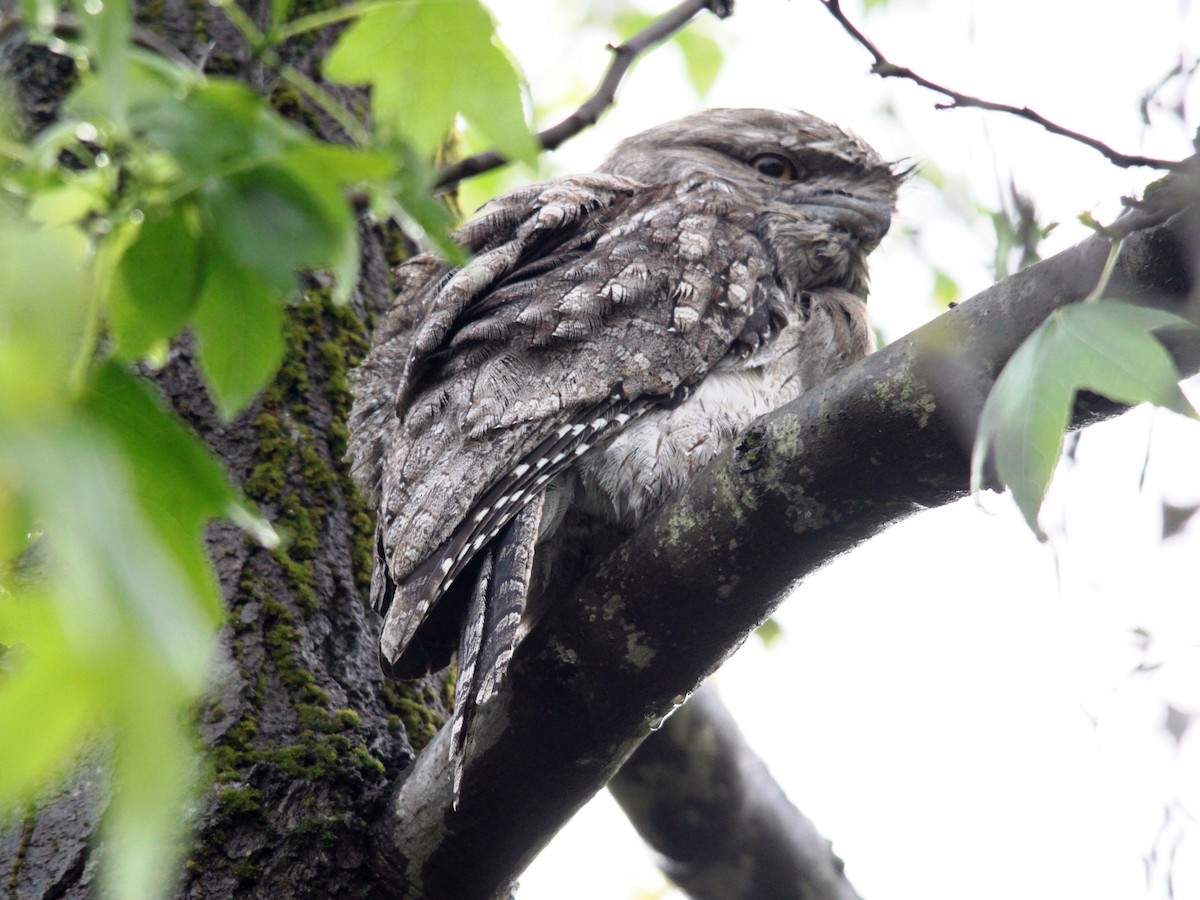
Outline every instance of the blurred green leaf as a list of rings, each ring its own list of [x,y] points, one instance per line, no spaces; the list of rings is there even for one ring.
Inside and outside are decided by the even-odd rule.
[[[29,507],[26,498],[13,488],[5,484],[2,472],[0,473],[0,596],[3,595],[3,583],[5,576],[3,569],[4,561],[15,560],[31,546],[37,526],[33,512]],[[0,648],[5,644],[2,621],[0,621]]]
[[[307,141],[289,149],[285,155],[285,161],[293,170],[309,175],[322,175],[339,185],[349,187],[367,183],[375,183],[386,179],[393,171],[395,163],[387,153],[362,150],[315,141]]]
[[[97,711],[110,686],[102,679],[97,679],[64,630],[57,609],[65,602],[60,598],[55,602],[42,595],[16,597],[10,594],[0,600],[0,641],[13,649],[5,656],[5,675],[0,684],[0,757],[6,761],[0,768],[0,815],[27,800],[40,788],[57,778],[73,761],[82,740],[97,724]]]
[[[395,149],[400,161],[394,178],[387,186],[389,193],[384,198],[385,214],[398,218],[408,233],[430,245],[451,265],[463,265],[466,261],[466,253],[450,236],[455,224],[453,213],[434,195],[433,186],[436,177],[433,169],[419,158],[410,146],[401,143]]]
[[[171,207],[149,209],[132,243],[120,256],[112,281],[108,301],[109,321],[120,350],[127,358],[136,359],[145,355],[155,344],[170,339],[183,327],[198,302],[202,273],[202,260],[197,233],[196,211],[192,203],[181,203]]]
[[[159,667],[153,658],[140,659],[135,656],[125,668],[121,694],[114,712],[113,792],[104,822],[104,835],[111,849],[108,878],[130,899],[168,896],[184,846],[180,839],[188,822],[181,814],[199,774],[196,740],[186,722],[192,698],[188,693],[166,690],[154,679]]]
[[[371,9],[345,31],[325,61],[326,77],[348,84],[371,84],[374,114],[385,136],[409,140],[423,156],[431,157],[446,133],[451,130],[459,113],[486,134],[502,155],[532,164],[539,150],[523,116],[520,75],[496,37],[493,20],[478,0],[409,0]]]
[[[281,292],[233,261],[222,256],[223,248],[206,248],[210,260],[200,302],[193,319],[201,364],[221,416],[228,420],[241,411],[270,380],[282,360],[284,347],[282,335],[283,317],[283,297]]]
[[[935,302],[944,308],[956,303],[961,295],[961,290],[957,282],[945,272],[935,268],[934,295]]]
[[[0,754],[6,761],[0,781],[0,805],[11,808],[77,760],[89,735],[113,736],[115,763],[104,827],[122,851],[105,857],[104,873],[108,894],[130,900],[159,896],[172,877],[172,862],[185,822],[178,812],[196,767],[185,715],[204,684],[213,637],[222,615],[219,603],[192,590],[193,581],[144,508],[136,480],[162,478],[162,474],[132,473],[135,464],[109,436],[130,425],[145,424],[146,401],[117,369],[107,372],[110,392],[92,399],[94,418],[83,416],[31,428],[15,422],[0,427],[0,480],[19,487],[36,510],[50,548],[43,595],[6,597],[0,608],[0,629],[14,645],[0,689]],[[121,423],[120,401],[132,401],[134,416]],[[172,429],[152,429],[146,440],[160,439]],[[116,408],[117,415],[98,428],[95,422]],[[123,764],[123,754],[132,754],[135,765]],[[127,446],[138,438],[125,434]],[[161,772],[176,780],[167,785]]]
[[[936,163],[931,161],[923,161],[920,165],[915,168],[913,174],[914,178],[920,179],[926,181],[935,188],[942,189],[947,185],[948,180],[944,171],[938,167]]]
[[[1185,320],[1166,312],[1114,302],[1097,302],[1070,306],[1053,313],[1017,350],[999,375],[983,409],[972,456],[972,491],[977,493],[983,482],[983,465],[991,448],[999,478],[1010,489],[1030,528],[1044,540],[1036,518],[1062,448],[1063,436],[1078,390],[1088,390],[1125,405],[1148,402],[1194,417],[1198,416],[1177,386],[1180,376],[1167,352],[1151,332],[1164,327],[1195,328]]]
[[[340,229],[349,225],[349,214],[340,196],[335,196],[333,204],[324,202],[328,198],[315,196],[310,185],[302,184],[288,167],[263,163],[251,170],[208,181],[200,197],[203,225],[212,242],[215,256],[225,256],[285,297],[295,288],[297,268],[330,262],[342,237]],[[331,221],[328,211],[339,203],[342,208],[342,222]],[[209,266],[220,266],[219,260],[209,257]]]
[[[132,479],[133,489],[147,519],[187,575],[195,596],[201,599],[214,615],[220,615],[222,603],[203,543],[203,528],[209,520],[228,514],[242,503],[217,461],[187,428],[170,414],[145,384],[111,361],[94,372],[80,407],[121,449]]]
[[[211,636],[218,620],[209,603],[198,601],[186,575],[142,511],[129,475],[130,465],[104,431],[80,416],[34,430],[15,425],[0,435],[0,467],[30,499],[53,549],[54,573],[72,607],[63,625],[82,657],[107,656],[123,633],[132,633],[147,652],[157,653],[174,675],[200,690]]]
[[[694,25],[676,34],[674,39],[681,52],[688,77],[699,99],[703,99],[707,96],[725,60],[725,54],[716,38],[701,31]]]
[[[37,28],[43,31],[48,31],[52,28],[57,16],[59,4],[51,0],[21,0],[21,5],[26,23],[35,24]]]
[[[391,170],[390,161],[384,156],[359,154],[348,150],[344,153],[322,152],[334,148],[314,143],[307,143],[283,156],[281,167],[302,191],[309,207],[311,219],[309,229],[322,237],[322,245],[302,265],[327,268],[335,278],[334,300],[344,303],[357,283],[361,259],[355,215],[342,192],[343,185],[376,180]]]
[[[90,170],[77,174],[67,175],[61,184],[36,192],[28,209],[28,217],[35,222],[50,226],[66,225],[81,221],[91,214],[106,210],[109,205],[107,173],[97,170]]]
[[[47,413],[63,402],[65,381],[78,349],[86,318],[88,291],[86,262],[88,243],[78,231],[69,227],[46,229],[0,217],[0,417],[36,417]]]
[[[77,19],[80,24],[89,59],[96,65],[104,101],[105,115],[111,122],[124,124],[128,97],[128,59],[129,41],[132,29],[129,0],[90,0],[72,0]]]
[[[256,164],[277,159],[288,150],[309,140],[303,133],[280,117],[257,95],[243,85],[227,80],[213,79],[190,90],[180,99],[174,87],[166,97],[147,93],[145,104],[140,104],[131,111],[131,122],[153,145],[169,152],[179,164],[188,183],[198,184],[215,175],[243,172]]]
[[[775,617],[770,617],[763,622],[755,631],[756,634],[766,648],[770,649],[783,636],[783,629]]]
[[[134,121],[165,103],[179,103],[191,89],[202,83],[201,76],[184,69],[159,55],[134,47],[127,47],[126,84],[128,116]],[[105,84],[96,72],[80,72],[78,84],[65,100],[63,106],[64,125],[73,131],[75,126],[70,120],[104,120],[111,117]]]

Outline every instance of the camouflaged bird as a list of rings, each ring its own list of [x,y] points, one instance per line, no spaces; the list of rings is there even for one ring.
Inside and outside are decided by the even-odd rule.
[[[756,109],[714,109],[659,126],[622,142],[595,174],[565,177],[516,190],[491,202],[455,236],[473,258],[457,270],[426,254],[399,267],[400,295],[376,332],[373,350],[357,371],[350,454],[354,476],[378,512],[372,603],[383,616],[381,659],[389,674],[407,679],[441,668],[459,654],[453,753],[460,767],[471,716],[496,690],[517,642],[523,617],[566,533],[560,526],[567,511],[630,528],[683,486],[755,418],[784,404],[871,350],[866,316],[867,256],[887,231],[901,176],[863,141],[812,115]]]

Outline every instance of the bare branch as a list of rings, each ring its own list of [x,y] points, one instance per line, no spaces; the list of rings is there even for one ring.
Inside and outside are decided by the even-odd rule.
[[[760,758],[753,751],[709,681],[642,743],[609,784],[609,789],[644,840],[658,853],[663,871],[694,900],[747,900],[768,897],[778,900],[860,900],[831,845],[789,800]]]
[[[536,139],[544,150],[553,150],[570,138],[596,123],[601,115],[615,100],[616,93],[626,74],[639,56],[676,33],[702,11],[709,10],[721,19],[733,14],[733,0],[685,0],[619,46],[610,46],[613,56],[602,82],[593,94],[575,111],[557,124],[539,133]],[[465,179],[498,168],[509,160],[494,151],[487,151],[460,161],[445,168],[440,174],[436,188],[445,188]]]
[[[1120,153],[1097,139],[1069,129],[1047,119],[1032,109],[993,102],[961,93],[932,81],[905,67],[895,65],[887,59],[871,40],[850,21],[840,6],[840,0],[819,0],[847,32],[874,57],[872,72],[884,78],[904,78],[949,98],[951,102],[936,105],[936,109],[976,108],[1011,114],[1035,123],[1052,133],[1079,142],[1099,152],[1115,165],[1122,167],[1149,167],[1174,171],[1184,167],[1188,160],[1170,160]]]

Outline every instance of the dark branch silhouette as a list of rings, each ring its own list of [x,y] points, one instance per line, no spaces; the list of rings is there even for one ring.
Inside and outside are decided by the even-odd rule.
[[[642,743],[607,786],[640,835],[658,854],[663,872],[693,900],[731,900],[768,897],[774,900],[862,900],[845,875],[842,860],[834,854],[831,844],[792,803],[747,742],[710,682],[706,683],[688,702]]]
[[[934,105],[939,109],[976,108],[1011,114],[1035,123],[1050,132],[1081,143],[1099,152],[1115,165],[1122,167],[1148,167],[1173,171],[1184,167],[1188,160],[1170,160],[1120,153],[1096,138],[1074,131],[1049,120],[1030,108],[998,103],[964,94],[925,78],[907,67],[899,66],[889,61],[870,39],[850,21],[840,6],[840,0],[819,0],[847,32],[875,58],[871,71],[883,78],[904,78],[949,98],[951,102]]]
[[[602,82],[593,94],[577,109],[559,123],[539,133],[536,139],[544,150],[553,150],[570,138],[596,123],[603,112],[614,103],[617,91],[626,74],[639,56],[676,33],[702,11],[707,10],[724,19],[733,12],[733,0],[685,0],[619,46],[610,46],[613,56]],[[498,168],[509,160],[494,151],[486,151],[446,167],[440,174],[436,188],[447,188],[467,178]]]

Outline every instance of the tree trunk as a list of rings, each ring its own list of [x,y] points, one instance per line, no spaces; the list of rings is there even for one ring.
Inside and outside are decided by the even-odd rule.
[[[447,695],[441,679],[407,685],[384,681],[378,663],[376,616],[363,603],[370,577],[373,522],[350,480],[345,462],[350,369],[367,350],[369,322],[394,296],[388,268],[404,250],[400,235],[362,228],[363,263],[358,289],[348,307],[335,307],[325,286],[311,280],[301,299],[289,308],[286,361],[270,389],[233,423],[221,423],[202,383],[189,339],[178,342],[161,372],[148,373],[169,405],[225,463],[233,479],[285,535],[284,548],[266,551],[228,522],[213,523],[207,539],[228,607],[211,694],[196,712],[198,734],[210,750],[211,779],[195,802],[195,834],[179,884],[179,897],[387,897],[370,865],[368,826],[381,813],[391,786],[447,715]],[[0,835],[6,898],[93,897],[98,822],[104,803],[102,753],[68,787]],[[331,141],[341,139],[335,127],[250,58],[244,44],[218,8],[189,0],[168,0],[138,8],[137,25],[171,43],[208,72],[238,76],[266,95],[280,111]],[[22,42],[22,34],[9,28],[0,51],[31,133],[52,121],[59,103],[75,82],[70,59]],[[313,77],[335,34],[328,30],[315,40],[291,42],[284,50],[287,60]],[[261,25],[270,3],[251,3],[245,8]]]

